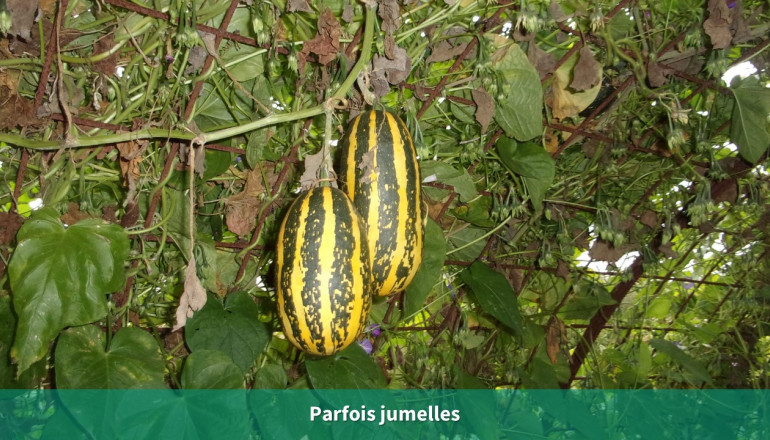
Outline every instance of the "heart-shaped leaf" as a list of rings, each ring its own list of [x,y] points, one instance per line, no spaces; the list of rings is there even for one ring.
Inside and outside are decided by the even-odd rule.
[[[244,378],[241,369],[233,363],[229,356],[222,352],[214,350],[199,350],[189,355],[185,361],[181,377],[182,387],[185,389],[238,389],[244,387]]]
[[[306,360],[306,368],[313,387],[317,389],[372,389],[381,388],[386,385],[386,379],[381,369],[374,361],[358,344],[352,344],[351,346],[329,357]]]
[[[517,297],[505,276],[481,262],[476,261],[461,273],[461,279],[472,291],[475,299],[484,311],[497,319],[511,330],[513,334],[521,336],[523,329],[523,322],[520,314]]]
[[[770,111],[770,89],[764,86],[754,77],[748,77],[740,82],[736,88],[732,89],[735,98],[735,102],[732,115],[731,132],[731,140],[737,145],[740,155],[750,163],[756,163],[767,150],[770,145],[770,132],[767,122],[767,118]]]
[[[216,350],[224,353],[230,357],[233,363],[245,372],[249,369],[264,350],[269,342],[271,336],[267,326],[259,320],[259,308],[246,292],[235,292],[228,295],[224,304],[215,296],[210,294],[206,305],[187,321],[185,332],[185,339],[192,352],[199,350]]]
[[[543,130],[542,114],[543,104],[543,93],[538,72],[518,45],[512,44],[506,49],[500,49],[504,55],[492,64],[500,79],[499,89],[501,93],[496,97],[497,105],[494,118],[507,135],[521,141],[529,140],[542,134]]]
[[[69,329],[62,333],[57,343],[56,352],[56,379],[57,387],[63,389],[125,389],[129,388],[148,389],[166,388],[164,380],[165,364],[156,341],[149,333],[134,327],[123,328],[115,334],[106,350],[104,334],[98,327],[88,325]]]
[[[18,245],[9,265],[9,269],[14,308],[18,318],[18,325],[11,355],[18,363],[18,374],[22,373],[33,363],[46,355],[49,345],[63,328],[91,323],[106,316],[107,308],[106,294],[122,288],[125,280],[123,263],[128,258],[129,243],[126,232],[118,225],[107,223],[99,219],[88,219],[67,227],[61,223],[53,209],[42,209],[23,225],[18,234]]]

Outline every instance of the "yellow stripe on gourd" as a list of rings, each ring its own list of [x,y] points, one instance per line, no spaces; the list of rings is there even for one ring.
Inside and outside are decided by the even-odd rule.
[[[304,260],[295,256],[292,259],[291,282],[292,289],[291,294],[292,304],[297,316],[297,324],[301,331],[301,339],[309,342],[312,338],[305,312],[306,308],[303,302],[302,293],[305,289],[304,279],[307,269],[304,265]],[[301,222],[296,232],[297,253],[301,253],[301,246],[305,239],[306,225]],[[311,196],[304,198],[300,207],[299,219],[306,219],[308,215]]]

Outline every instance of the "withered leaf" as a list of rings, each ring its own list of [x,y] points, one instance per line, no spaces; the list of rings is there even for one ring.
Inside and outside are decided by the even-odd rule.
[[[664,245],[660,245],[658,248],[658,251],[668,258],[675,258],[678,256],[677,252],[673,250],[673,246],[671,242],[668,243]]]
[[[556,64],[556,60],[554,56],[542,50],[535,43],[530,43],[528,46],[527,56],[529,60],[535,67],[541,80],[554,71]]]
[[[206,303],[207,297],[206,292],[196,272],[196,264],[194,255],[189,262],[185,272],[184,289],[180,299],[180,303],[176,311],[176,323],[173,329],[174,332],[185,326],[187,319],[192,317],[194,313],[202,308]]]
[[[726,0],[709,0],[708,5],[709,17],[704,21],[703,26],[705,33],[709,35],[713,49],[723,49],[729,46],[732,38],[730,26],[732,20]]]
[[[305,42],[298,58],[299,66],[300,70],[304,67],[304,63],[310,53],[316,54],[319,64],[325,65],[336,59],[340,49],[340,38],[342,34],[340,23],[331,11],[328,8],[323,11],[319,17],[317,26],[318,31],[315,37],[311,40]]]
[[[653,210],[647,210],[642,214],[640,218],[640,222],[644,225],[654,229],[661,225],[658,216]]]
[[[573,78],[570,84],[571,88],[579,92],[593,88],[601,83],[602,68],[595,58],[593,53],[588,46],[583,46],[579,52],[579,58],[573,72]]]
[[[661,67],[659,63],[653,60],[649,60],[647,68],[647,78],[649,83],[652,88],[656,88],[666,84],[668,80],[666,76],[666,71]]]
[[[566,341],[566,335],[567,333],[565,324],[557,317],[554,316],[549,319],[547,326],[546,339],[546,351],[550,360],[554,364],[556,364],[558,360],[558,355],[561,350],[562,343]]]
[[[287,12],[313,12],[313,11],[309,4],[307,0],[288,0],[286,7]]]
[[[149,146],[149,141],[145,140],[135,141],[130,141],[116,144],[120,157],[119,164],[123,180],[128,189],[127,200],[133,200],[136,189],[136,184],[137,180],[140,176],[139,164],[142,160],[142,156]]]
[[[614,246],[610,243],[601,239],[597,239],[589,251],[589,257],[595,260],[613,263],[617,262],[622,256],[636,249],[636,245],[629,243],[618,246]]]
[[[717,203],[724,202],[735,203],[738,197],[738,180],[731,178],[711,183],[711,191],[712,199],[715,204]]]
[[[575,14],[571,14],[567,15],[562,8],[559,2],[551,1],[549,5],[549,14],[552,19],[557,22],[561,22],[565,21]]]
[[[494,116],[495,110],[495,106],[494,101],[484,88],[479,88],[471,91],[472,97],[476,105],[475,119],[481,126],[482,133],[486,131]]]
[[[323,164],[324,158],[323,150],[318,152],[319,153],[307,155],[305,158],[304,165],[305,169],[300,179],[300,183],[302,190],[307,190],[315,186],[319,182],[321,168]]]
[[[551,107],[552,111],[553,117],[558,120],[574,117],[587,108],[596,98],[601,88],[601,80],[592,88],[582,91],[575,91],[570,82],[570,77],[572,70],[576,67],[578,55],[574,54],[555,71],[553,76],[553,80],[546,96],[546,103]],[[601,71],[598,76],[601,77]]]
[[[381,28],[386,34],[391,34],[399,28],[401,24],[400,15],[400,9],[397,0],[380,0],[378,6],[378,16],[382,19]]]
[[[556,275],[562,278],[567,282],[570,282],[571,278],[570,267],[566,262],[562,260],[558,260],[557,265],[556,271]]]
[[[459,44],[455,46],[448,40],[443,40],[431,48],[431,54],[426,58],[426,63],[443,62],[453,59],[462,53],[466,48],[468,44]]]
[[[351,23],[355,17],[354,16],[354,9],[352,5],[348,4],[343,8],[343,12],[341,16],[342,20],[346,22],[347,23]]]
[[[30,41],[32,36],[32,28],[35,24],[35,19],[37,16],[40,0],[7,0],[6,6],[12,17],[12,24],[7,34],[13,35],[25,41]]]
[[[376,181],[379,172],[379,168],[376,166],[374,164],[376,149],[372,149],[363,154],[361,160],[357,167],[363,171],[362,176],[359,180],[360,183],[365,184],[370,184]]]
[[[248,172],[245,185],[242,191],[231,196],[225,199],[225,217],[227,228],[232,232],[239,236],[244,236],[250,233],[253,228],[260,209],[263,203],[262,195],[267,193],[263,182],[262,171],[268,171],[255,166],[255,169]],[[269,164],[269,162],[265,162],[262,164]]]
[[[389,83],[394,85],[399,84],[407,79],[411,70],[411,59],[409,58],[405,49],[396,46],[394,49],[394,58],[389,59],[386,57],[381,57],[375,54],[373,61],[373,72],[382,72]]]

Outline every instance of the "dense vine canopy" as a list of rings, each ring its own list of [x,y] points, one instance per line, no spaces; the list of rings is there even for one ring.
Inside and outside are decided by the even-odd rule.
[[[770,219],[768,162],[770,98],[768,69],[770,14],[765,0],[557,1],[437,1],[85,0],[3,0],[0,12],[0,334],[0,386],[14,387],[103,388],[107,387],[394,388],[564,387],[583,388],[767,387],[770,383]],[[418,148],[426,210],[425,260],[413,283],[402,293],[374,301],[370,325],[358,342],[340,355],[319,359],[303,356],[284,338],[277,320],[272,268],[278,222],[295,194],[333,170],[337,142],[350,117],[371,106],[390,110],[405,119]]]

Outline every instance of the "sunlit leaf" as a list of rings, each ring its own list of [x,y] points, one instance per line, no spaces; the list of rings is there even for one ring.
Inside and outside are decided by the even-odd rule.
[[[507,135],[521,141],[526,141],[542,134],[543,130],[542,116],[543,100],[543,94],[538,72],[528,59],[526,55],[517,44],[510,44],[503,57],[493,65],[501,80],[499,86],[501,93],[496,97],[497,105],[494,118]]]
[[[112,338],[107,347],[105,335],[99,328],[91,325],[67,329],[58,340],[56,351],[56,383],[59,388],[90,389],[112,389],[133,388],[154,389],[166,387],[164,382],[165,366],[157,341],[148,333],[143,330],[132,327],[120,329]]]
[[[764,86],[754,77],[749,77],[740,81],[737,87],[732,89],[735,102],[732,115],[731,132],[731,139],[738,146],[738,150],[742,157],[751,163],[756,163],[767,150],[770,145],[770,126],[767,121],[770,114],[770,89]]]
[[[45,209],[36,212],[31,219],[25,222],[18,234],[18,245],[9,266],[14,309],[18,317],[18,326],[11,355],[17,361],[20,374],[48,352],[48,345],[63,328],[91,323],[107,315],[107,294],[122,288],[125,282],[124,263],[128,256],[129,243],[126,233],[120,226],[97,219],[84,220],[65,228],[53,210]]]

